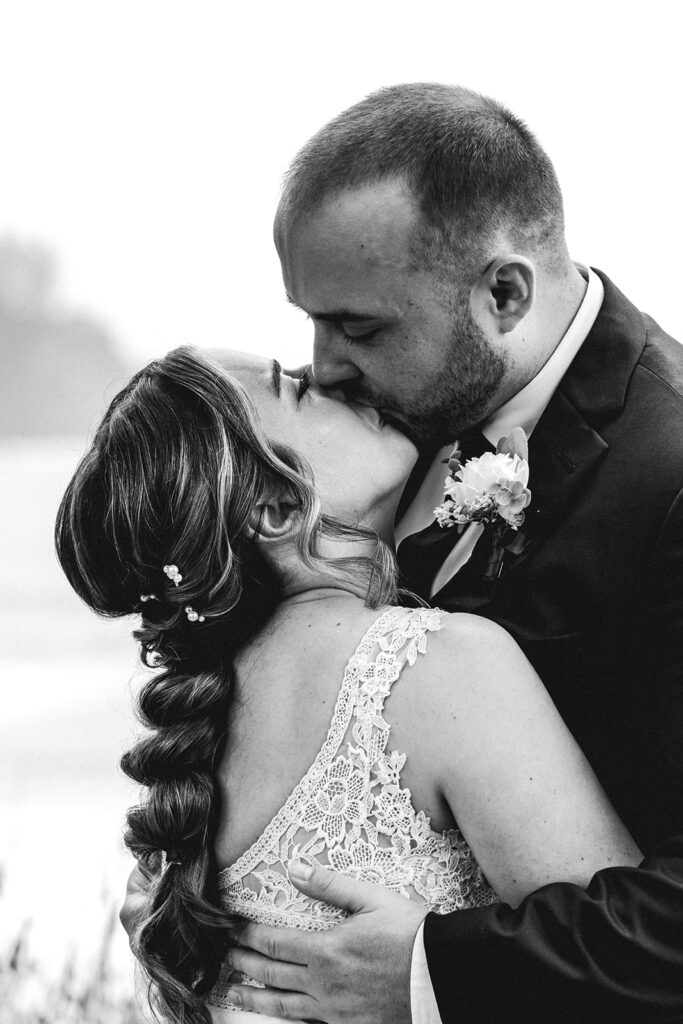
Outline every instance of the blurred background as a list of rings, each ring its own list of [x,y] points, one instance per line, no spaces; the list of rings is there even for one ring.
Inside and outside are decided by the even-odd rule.
[[[576,259],[597,266],[668,331],[683,338],[679,289],[682,63],[669,0],[634,5],[576,1],[572,5],[434,2],[296,2],[246,5],[213,0],[17,1],[0,5],[0,678],[0,1021],[118,1022],[138,1020],[128,948],[114,916],[130,865],[120,840],[122,816],[135,795],[116,766],[135,729],[130,705],[138,684],[131,623],[100,622],[77,602],[60,575],[52,550],[52,527],[59,498],[108,399],[143,362],[179,344],[226,345],[265,353],[293,366],[309,355],[310,325],[285,302],[270,230],[281,177],[291,155],[323,122],[376,87],[402,81],[433,80],[460,83],[502,99],[531,125],[554,160],[564,191],[571,249]]]

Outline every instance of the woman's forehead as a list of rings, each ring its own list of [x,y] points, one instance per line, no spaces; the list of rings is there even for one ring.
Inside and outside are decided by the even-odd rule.
[[[207,350],[209,355],[224,369],[230,372],[244,370],[267,371],[272,364],[273,360],[267,357],[255,354],[227,348],[213,348]]]

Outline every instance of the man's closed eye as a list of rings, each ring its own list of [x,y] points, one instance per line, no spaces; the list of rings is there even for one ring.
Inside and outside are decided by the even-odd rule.
[[[368,331],[358,331],[357,328],[355,333],[351,333],[344,325],[340,325],[343,338],[349,342],[360,342],[369,340],[378,333],[379,328],[375,328]]]

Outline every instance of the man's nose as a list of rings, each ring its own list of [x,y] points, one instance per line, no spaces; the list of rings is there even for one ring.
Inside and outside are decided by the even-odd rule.
[[[338,326],[327,323],[319,323],[315,325],[312,369],[316,381],[322,388],[330,388],[340,383],[361,376],[360,371],[349,355],[347,342],[343,339],[341,330]]]

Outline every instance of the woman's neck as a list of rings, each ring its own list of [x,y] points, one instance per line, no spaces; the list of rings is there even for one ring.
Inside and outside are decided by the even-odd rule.
[[[311,629],[314,636],[322,625],[331,621],[338,625],[367,611],[363,595],[332,585],[313,586],[285,594],[275,608],[267,621],[239,653],[236,662],[237,676],[249,675],[250,665],[275,643],[279,652],[278,657],[301,657],[301,646]]]
[[[376,554],[376,542],[372,538],[323,535],[318,540],[316,557],[311,564],[302,558],[295,541],[279,546],[273,558],[274,567],[282,582],[283,601],[308,602],[336,598],[345,595],[364,601],[370,579],[370,565]],[[351,568],[348,560],[357,560],[359,564],[366,563],[366,571]]]
[[[326,607],[339,603],[358,602],[364,603],[364,594],[360,588],[355,589],[345,581],[320,583],[301,581],[300,586],[286,591],[277,607],[277,611],[285,611],[303,605],[320,604],[325,603]]]

